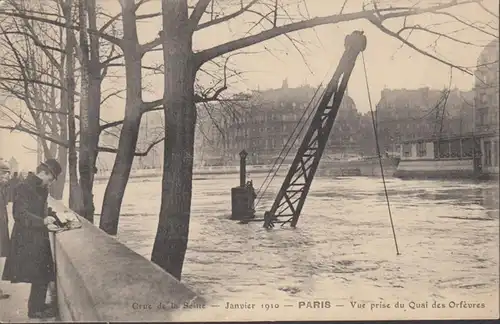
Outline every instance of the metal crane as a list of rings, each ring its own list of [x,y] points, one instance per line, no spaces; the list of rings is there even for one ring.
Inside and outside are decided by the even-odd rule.
[[[355,31],[346,37],[344,42],[345,50],[335,72],[326,88],[310,124],[283,183],[270,210],[264,213],[264,218],[259,220],[264,222],[263,227],[272,228],[276,224],[283,224],[290,223],[291,227],[295,227],[306,199],[335,120],[346,88],[357,58],[360,53],[365,50],[367,43],[366,37],[362,31]]]

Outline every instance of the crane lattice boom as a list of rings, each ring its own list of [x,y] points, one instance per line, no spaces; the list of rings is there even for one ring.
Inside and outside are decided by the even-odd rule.
[[[338,112],[341,102],[358,55],[365,50],[367,43],[366,37],[362,31],[355,31],[344,39],[345,50],[337,68],[323,95],[312,120],[304,136],[286,177],[270,210],[264,214],[264,228],[273,228],[275,223],[291,223],[292,228],[296,226],[316,171],[324,150]]]

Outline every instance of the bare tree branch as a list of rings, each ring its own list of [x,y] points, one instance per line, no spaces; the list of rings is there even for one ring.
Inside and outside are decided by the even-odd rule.
[[[478,5],[485,11],[497,19],[499,19],[499,15],[498,15],[494,13],[483,5],[482,2],[477,2]]]
[[[213,26],[229,20],[233,19],[246,12],[255,4],[260,0],[252,0],[246,5],[242,7],[238,10],[232,13],[225,16],[213,19],[210,20],[204,23],[200,23],[195,29],[195,30],[199,30]]]
[[[47,82],[41,80],[33,79],[26,79],[27,82],[32,83],[41,84],[39,85],[44,85],[56,88],[60,90],[68,90],[58,85],[53,83]],[[13,81],[24,82],[26,80],[22,79],[16,78],[0,77],[0,80],[3,81]]]
[[[30,38],[34,41],[35,45],[41,48],[43,48],[47,50],[55,51],[57,52],[64,53],[64,51],[59,48],[54,47],[44,44],[40,42],[30,33],[23,32],[19,31],[7,31],[3,34],[13,34],[22,35]]]
[[[51,137],[44,133],[41,133],[30,129],[23,126],[20,123],[14,126],[1,126],[0,124],[0,129],[6,129],[11,131],[18,131],[26,133],[34,136],[38,138],[41,138],[48,141],[62,146],[67,147],[67,143]]]
[[[414,26],[409,26],[403,27],[395,33],[399,35],[404,31],[409,29],[410,33],[414,31],[421,31],[436,35],[443,38],[446,38],[455,42],[470,46],[483,47],[483,45],[477,44],[470,42],[458,39],[458,38],[451,36],[451,33],[442,33],[431,30],[427,28],[418,25]],[[408,41],[408,37],[407,36],[406,41]]]
[[[432,6],[425,8],[394,8],[366,10],[358,12],[332,15],[323,17],[318,17],[307,20],[291,23],[264,31],[257,34],[224,43],[208,49],[203,50],[195,54],[195,59],[198,66],[220,55],[240,49],[288,33],[304,29],[327,24],[331,24],[362,19],[375,21],[377,14],[383,14],[382,19],[385,20],[391,18],[403,17],[428,13],[433,13],[443,9],[469,3],[476,3],[482,0],[463,0],[465,1],[454,0],[446,3]]]
[[[457,69],[461,71],[470,75],[473,75],[473,73],[464,68],[447,61],[419,48],[418,47],[396,33],[383,26],[383,24],[375,18],[373,19],[367,19],[371,22],[383,32],[392,37],[396,38],[404,44],[418,52],[424,55],[434,59],[446,65]]]
[[[193,31],[197,29],[196,28],[199,22],[206,10],[206,9],[212,0],[199,0],[196,5],[189,18],[192,32]]]
[[[19,123],[14,126],[6,126],[0,125],[0,129],[4,129],[12,131],[19,131],[28,134],[32,135],[37,138],[41,138],[48,141],[64,147],[68,147],[68,143],[59,139],[51,137],[46,134],[41,133],[25,127]],[[160,143],[164,140],[164,137],[154,141],[154,142],[150,143],[146,150],[142,152],[135,152],[134,155],[137,156],[146,156],[154,147],[156,145]],[[119,151],[115,148],[104,147],[100,147],[97,149],[101,152],[117,153]]]
[[[121,120],[117,121],[109,122],[100,126],[100,128],[101,132],[109,128],[115,127],[120,125],[123,124],[123,120]]]
[[[108,28],[122,16],[122,12],[119,12],[108,20],[99,30],[99,33],[104,33],[104,31]],[[149,1],[150,0],[142,0],[138,2],[135,7],[135,11],[137,11],[141,5]]]
[[[135,151],[134,156],[147,156],[148,154],[154,147],[155,146],[163,141],[164,141],[165,138],[163,137],[155,141],[150,144],[149,145],[145,151],[141,152],[136,152]],[[117,149],[113,148],[104,147],[100,147],[97,149],[101,152],[117,153],[118,151]]]
[[[64,23],[46,18],[33,15],[25,13],[16,12],[16,11],[0,9],[0,15],[5,15],[10,16],[42,22],[69,29],[78,31],[82,28],[76,25],[68,26]],[[99,30],[95,30],[90,28],[84,28],[90,34],[98,35],[100,37],[122,48],[122,39],[110,35],[105,33],[101,33]]]
[[[148,13],[150,14],[137,15],[136,18],[137,20],[148,19],[158,17],[162,15],[161,13]]]
[[[450,17],[464,25],[476,30],[482,33],[484,33],[490,36],[497,38],[498,36],[485,30],[478,27],[471,23],[468,23],[454,15],[450,13],[446,12],[435,12],[435,14],[440,15],[444,15]]]
[[[143,102],[142,106],[141,107],[141,112],[144,113],[150,111],[152,111],[159,107],[163,105],[163,99],[159,99],[154,101],[148,102]],[[160,108],[163,109],[163,107]]]
[[[162,31],[160,31],[159,35],[160,36],[155,39],[154,40],[144,44],[141,47],[141,51],[143,54],[148,52],[152,50],[156,47],[160,45],[162,40],[161,37]]]
[[[108,94],[103,98],[102,97],[101,102],[100,100],[101,105],[105,102],[112,97],[116,96],[121,93],[127,90],[125,89],[117,89],[119,90],[115,90]]]

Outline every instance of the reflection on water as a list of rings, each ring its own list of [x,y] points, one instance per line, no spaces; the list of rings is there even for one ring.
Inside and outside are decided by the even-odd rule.
[[[194,189],[189,241],[184,270],[183,280],[202,294],[217,299],[243,300],[247,299],[286,300],[310,297],[346,300],[362,293],[379,298],[413,299],[417,297],[456,298],[489,295],[498,291],[498,221],[498,185],[494,183],[401,180],[391,178],[386,181],[401,256],[395,256],[395,249],[382,182],[376,178],[316,178],[296,229],[287,227],[269,231],[262,228],[260,222],[243,225],[228,219],[231,206],[230,189],[239,183],[237,175],[215,177],[194,181]],[[119,229],[118,240],[149,259],[156,231],[160,203],[161,179],[132,179],[125,195]],[[263,197],[257,209],[260,215],[270,207],[281,184],[277,178]],[[105,188],[104,184],[97,184],[95,197],[102,197]],[[257,189],[264,179],[264,175],[252,177]],[[101,202],[95,201],[99,211]]]
[[[479,205],[487,209],[498,209],[499,207],[498,191],[493,188],[472,188],[468,187],[454,188],[446,188],[446,187],[439,192],[427,192],[422,190],[418,195],[418,197],[424,200],[428,200],[439,201],[448,204],[465,206],[470,205]]]

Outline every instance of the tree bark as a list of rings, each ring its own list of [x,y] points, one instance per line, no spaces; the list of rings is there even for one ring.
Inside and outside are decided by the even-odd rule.
[[[101,72],[99,34],[90,33],[90,62],[89,71],[90,75],[89,90],[89,108],[90,162],[90,175],[91,201],[90,203],[88,213],[94,214],[95,208],[93,200],[93,195],[92,191],[95,173],[97,172],[96,163],[97,159],[100,130],[100,116],[101,94],[101,87],[102,81]],[[96,0],[87,0],[87,12],[89,19],[89,28],[92,30],[97,30],[97,9]]]
[[[61,174],[57,179],[50,187],[50,195],[57,200],[61,200],[63,197],[63,193],[65,184],[67,164],[67,150],[64,146],[51,142],[50,145],[50,152],[52,157],[56,157],[61,166]],[[67,140],[67,125],[64,114],[51,114],[51,123],[53,132],[58,134],[59,138],[63,142]],[[54,84],[58,81],[62,84],[64,83],[64,73],[58,73],[59,81],[57,78],[56,68],[52,65],[52,69]],[[51,107],[54,108],[57,106],[57,95],[56,88],[52,87],[50,92],[51,100]],[[65,108],[62,107],[62,101],[59,111],[63,112]],[[62,97],[63,91],[59,92],[59,97]],[[62,33],[64,29],[60,28],[59,31]],[[60,70],[64,70],[62,66]]]
[[[92,190],[95,167],[95,163],[97,156],[97,148],[99,129],[100,85],[101,85],[100,76],[99,49],[98,37],[94,35],[90,37],[90,45],[87,35],[86,27],[88,18],[90,27],[95,26],[95,0],[79,0],[79,18],[82,28],[80,31],[80,44],[82,52],[81,94],[80,109],[80,148],[78,164],[79,164],[80,182],[83,200],[83,209],[78,212],[93,224],[94,214],[93,194]]]
[[[58,149],[57,159],[60,163],[61,167],[61,174],[55,182],[51,186],[50,190],[50,194],[54,199],[61,200],[63,197],[64,188],[66,179],[67,164],[68,158],[67,149],[63,146],[59,146]],[[67,131],[65,133],[67,136]]]
[[[162,194],[158,228],[152,252],[152,261],[175,277],[180,280],[186,250],[188,241],[192,188],[193,156],[196,113],[194,98],[195,67],[193,63],[192,40],[192,31],[189,23],[187,2],[182,0],[162,0],[163,26],[163,49],[165,69],[164,74],[164,104],[165,120],[164,163],[162,183]]]
[[[121,206],[126,187],[132,166],[140,127],[142,112],[141,113],[142,103],[141,56],[137,33],[136,24],[135,5],[134,0],[120,0],[122,8],[123,26],[123,33],[124,33],[122,46],[124,55],[126,76],[126,98],[125,115],[119,139],[118,150],[107,187],[105,192],[101,214],[100,224],[100,228],[107,233],[111,235],[116,235],[118,229],[118,225]]]
[[[75,36],[70,28],[66,28],[65,43],[65,62],[64,73],[61,77],[66,90],[61,92],[61,108],[63,112],[67,112],[67,131],[68,147],[67,152],[69,184],[69,199],[68,203],[71,210],[79,213],[83,208],[83,199],[80,185],[78,179],[77,165],[78,161],[76,149],[76,134],[75,111],[75,102],[74,98],[76,86],[75,83],[75,59],[74,57],[77,44]],[[74,23],[72,14],[73,0],[68,0],[61,4],[62,9],[65,19],[66,26],[70,26]]]

